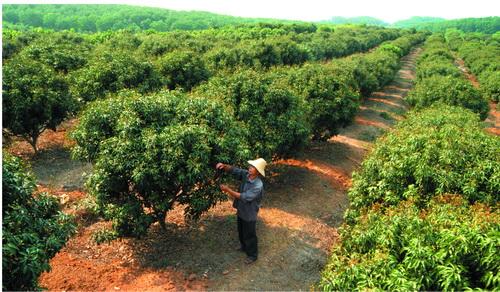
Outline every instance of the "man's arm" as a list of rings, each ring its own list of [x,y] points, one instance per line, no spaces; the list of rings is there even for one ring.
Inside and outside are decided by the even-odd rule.
[[[238,180],[242,180],[245,176],[247,172],[247,171],[227,164],[221,163],[217,163],[216,168],[216,169],[223,170],[227,173],[230,173],[234,175]]]
[[[221,184],[220,187],[223,192],[229,194],[231,197],[249,202],[253,201],[261,193],[262,189],[262,184],[258,184],[241,193],[237,192],[233,190],[229,187],[227,185]]]

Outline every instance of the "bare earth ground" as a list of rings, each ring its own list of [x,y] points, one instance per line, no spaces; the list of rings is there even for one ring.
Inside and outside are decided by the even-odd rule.
[[[488,116],[484,122],[487,131],[498,136],[500,133],[500,113],[496,109],[496,104],[490,101],[489,103],[490,111]],[[456,64],[457,66],[468,80],[470,81],[475,88],[479,88],[480,86],[479,82],[478,82],[476,77],[469,71],[465,64],[463,60],[455,56],[456,60]]]
[[[52,270],[40,276],[40,285],[51,290],[147,290],[153,291],[168,290],[309,290],[319,279],[331,247],[338,239],[337,228],[342,222],[343,213],[348,204],[346,191],[349,186],[352,172],[357,169],[375,139],[403,118],[408,108],[402,97],[409,91],[414,74],[415,58],[421,50],[417,49],[403,59],[402,67],[393,83],[370,97],[362,105],[354,123],[326,142],[312,144],[309,148],[292,159],[277,161],[270,167],[270,175],[265,180],[266,193],[257,225],[259,240],[259,260],[251,265],[244,265],[244,255],[234,250],[238,246],[235,213],[230,202],[221,203],[205,214],[198,223],[184,220],[182,207],[178,206],[167,215],[167,231],[163,232],[158,225],[153,225],[143,239],[119,239],[98,246],[91,238],[92,231],[105,227],[109,227],[109,223],[88,215],[78,207],[85,198],[82,174],[91,170],[91,166],[69,160],[68,147],[71,143],[64,137],[65,130],[72,127],[72,122],[64,125],[56,132],[48,131],[41,139],[41,154],[32,159],[33,169],[39,179],[40,191],[48,190],[60,197],[66,211],[78,215],[79,231],[51,261]],[[18,155],[30,158],[30,150],[26,143],[16,142],[9,148]]]

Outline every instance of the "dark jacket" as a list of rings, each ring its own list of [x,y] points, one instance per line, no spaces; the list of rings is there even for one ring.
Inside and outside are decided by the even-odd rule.
[[[263,183],[259,176],[253,180],[248,179],[248,171],[240,168],[233,167],[232,173],[236,178],[242,182],[239,188],[239,191],[241,195],[240,199],[235,199],[233,203],[233,207],[237,209],[237,216],[246,221],[256,221],[261,202],[264,192]]]

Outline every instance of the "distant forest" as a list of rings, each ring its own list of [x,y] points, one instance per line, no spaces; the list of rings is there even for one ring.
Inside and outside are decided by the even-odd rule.
[[[267,19],[259,18],[246,18],[222,15],[207,12],[193,11],[176,11],[167,9],[124,5],[105,5],[47,4],[27,5],[14,4],[10,5],[3,5],[3,27],[18,30],[24,30],[38,27],[55,31],[70,30],[78,32],[89,33],[120,30],[139,31],[151,30],[162,32],[181,30],[196,30],[221,27],[229,25],[265,22],[270,23],[304,23],[299,21]],[[328,20],[321,21],[318,23],[331,24],[360,24],[386,26],[401,28],[415,28],[419,30],[442,31],[451,28],[456,28],[465,32],[480,32],[491,34],[500,31],[500,17],[470,18],[451,20],[433,17],[415,17],[389,24],[379,19],[367,16],[354,17],[348,18],[336,16]]]
[[[391,25],[400,28],[413,28],[431,23],[436,24],[447,21],[443,18],[433,17],[422,17],[416,16],[408,19],[397,21]]]
[[[337,24],[363,24],[372,25],[389,26],[389,24],[379,19],[372,17],[367,16],[353,17],[348,18],[339,16],[335,16],[328,20],[322,21],[320,22],[322,23]]]
[[[500,17],[494,16],[496,17],[470,18],[450,20],[446,20],[438,18],[422,17],[414,17],[407,20],[397,22],[392,25],[399,28],[415,28],[421,30],[429,30],[435,32],[441,32],[451,28],[455,28],[465,32],[481,32],[489,34],[493,34],[496,32],[500,31]]]
[[[3,27],[21,30],[36,27],[58,31],[71,30],[78,32],[90,33],[124,29],[134,31],[152,30],[162,32],[178,30],[195,30],[222,27],[227,25],[262,22],[271,23],[275,22],[286,23],[294,23],[294,21],[253,18],[245,18],[221,15],[207,12],[191,11],[177,11],[159,8],[144,7],[124,5],[85,5],[67,4],[53,5],[41,4],[32,5],[3,5]]]

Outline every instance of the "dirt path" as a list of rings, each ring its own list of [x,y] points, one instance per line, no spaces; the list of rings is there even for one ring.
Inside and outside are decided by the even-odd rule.
[[[485,124],[486,131],[496,135],[500,135],[500,114],[497,110],[497,104],[491,101],[490,100],[489,105],[490,110],[488,116],[484,122]],[[471,83],[475,88],[479,88],[480,85],[476,77],[470,72],[462,59],[455,54],[455,63],[456,65],[464,75]]]
[[[485,121],[487,131],[498,136],[500,136],[500,114],[497,110],[497,104],[492,102],[489,103],[490,110],[489,114]]]
[[[455,64],[466,78],[470,81],[475,88],[479,88],[480,85],[478,81],[477,80],[476,76],[475,76],[470,72],[465,64],[465,62],[455,53],[453,53],[453,55],[455,59]]]
[[[341,224],[344,211],[348,204],[346,191],[349,186],[352,172],[357,169],[376,137],[381,135],[403,117],[408,108],[402,97],[409,91],[414,74],[415,57],[421,51],[417,49],[404,58],[402,67],[393,83],[370,97],[363,104],[353,124],[343,129],[340,134],[326,142],[315,143],[307,150],[292,159],[278,161],[271,167],[269,177],[265,179],[266,194],[257,227],[259,239],[259,260],[250,266],[244,264],[244,255],[234,250],[238,246],[235,213],[229,202],[219,204],[204,215],[198,223],[184,221],[182,208],[177,207],[167,215],[167,232],[162,232],[157,224],[153,226],[143,239],[122,239],[99,245],[95,244],[91,238],[93,232],[110,224],[79,213],[82,219],[80,230],[51,261],[52,270],[40,277],[41,285],[51,290],[218,290],[307,290],[320,279],[320,273],[327,261],[330,248],[338,238],[337,227]],[[80,211],[82,192],[62,189],[66,182],[55,180],[56,194],[70,200],[64,204],[68,209]],[[55,161],[63,163],[67,157],[54,155],[50,149],[45,151],[47,158],[33,160],[35,172],[43,178],[44,168],[50,168]],[[73,165],[63,170],[73,174],[86,170],[86,165]],[[80,179],[72,179],[70,186],[81,187]]]

